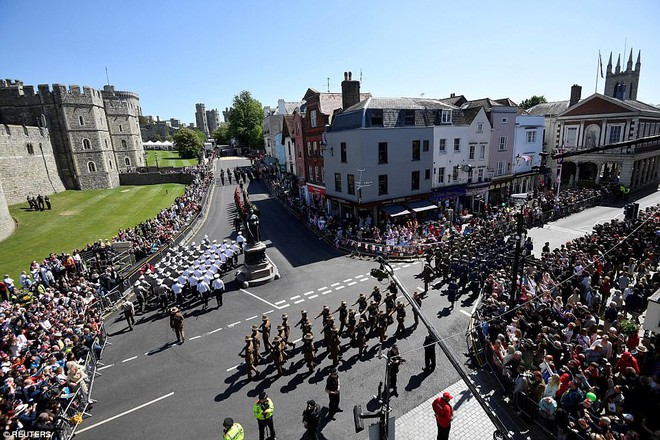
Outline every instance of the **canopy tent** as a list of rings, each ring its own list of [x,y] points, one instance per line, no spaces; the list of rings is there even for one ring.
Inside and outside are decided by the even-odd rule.
[[[417,213],[439,208],[436,205],[426,200],[417,200],[419,201],[414,201],[406,203],[406,207],[411,210]]]
[[[391,217],[395,217],[403,215],[410,214],[410,211],[404,207],[400,205],[390,205],[388,206],[384,206],[380,208],[381,210]]]

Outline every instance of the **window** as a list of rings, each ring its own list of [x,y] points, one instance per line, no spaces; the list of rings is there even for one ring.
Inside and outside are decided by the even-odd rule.
[[[130,158],[128,157],[126,157],[125,160],[125,164],[126,166],[130,166],[131,164]]]
[[[355,176],[352,174],[347,174],[347,193],[353,195],[355,194]]]
[[[27,151],[30,155],[34,154],[34,149],[33,144],[29,143],[27,145]]]
[[[404,110],[404,125],[415,125],[415,111],[413,110]]]
[[[319,181],[319,170],[318,166],[314,166],[314,179],[315,181]]]
[[[429,150],[429,140],[424,140],[423,143],[422,151],[424,152],[428,152]]]
[[[108,147],[108,140],[106,139],[104,139],[105,148],[107,149]]]
[[[347,163],[347,146],[346,142],[341,142],[340,145],[340,158],[341,163]]]
[[[318,154],[317,142],[315,140],[313,143],[313,155],[315,156],[319,155]]]
[[[413,171],[411,174],[411,190],[419,190],[420,186],[420,171]]]
[[[481,122],[477,124],[477,133],[483,133],[483,122],[482,124]]]
[[[109,160],[109,167],[112,171],[113,168],[113,165],[112,160]]]
[[[311,153],[311,142],[308,141],[307,144],[307,155],[309,156],[313,155]]]
[[[388,175],[379,175],[378,178],[378,194],[380,195],[384,195],[388,194]]]
[[[338,192],[342,192],[341,185],[341,173],[335,173],[335,191]]]
[[[475,158],[475,153],[476,145],[472,144],[470,145],[469,146],[469,160],[474,160]]]
[[[437,169],[438,177],[438,183],[444,183],[445,181],[444,177],[445,173],[445,168],[443,167],[441,167]]]
[[[301,150],[299,148],[298,150],[298,158],[301,158],[302,156]]]
[[[504,175],[505,171],[506,162],[504,161],[500,161],[497,163],[497,167],[496,174],[498,176]]]
[[[119,126],[119,132],[123,132],[123,128],[121,124]]]
[[[508,136],[501,136],[499,140],[498,151],[506,151],[507,149]]]
[[[506,118],[502,118],[502,124],[504,124],[508,123],[508,119]]]
[[[296,121],[295,127],[295,131],[296,135],[299,135],[300,133],[300,126],[298,121]]]
[[[383,113],[382,109],[376,109],[371,111],[371,125],[374,126],[383,126]]]
[[[439,152],[443,153],[446,152],[446,139],[440,139],[439,142]]]
[[[91,149],[91,144],[89,140],[90,139],[82,139],[83,149]]]
[[[83,126],[85,125],[84,120],[84,118],[81,114],[79,117],[79,123],[82,127]]]
[[[308,167],[308,172],[307,179],[312,180],[313,180],[313,168],[310,164]]]
[[[529,143],[535,143],[536,141],[536,131],[534,130],[530,130],[526,131],[526,142]]]
[[[310,124],[312,128],[317,127],[317,112],[316,110],[312,110],[310,113]]]
[[[87,165],[89,173],[90,172],[96,172],[96,166],[94,162],[90,161]]]
[[[454,152],[460,152],[460,138],[455,138],[454,141]]]
[[[608,126],[609,130],[608,143],[616,143],[621,141],[622,125]]]
[[[485,159],[486,145],[480,145],[480,152],[479,159]]]
[[[441,117],[441,122],[446,124],[447,123],[451,123],[452,121],[452,114],[451,110],[442,110]]]
[[[472,183],[473,179],[473,170],[471,167],[468,172],[467,183]]]
[[[412,161],[416,161],[420,160],[421,156],[420,145],[420,141],[418,140],[413,140],[412,143]]]
[[[479,168],[478,171],[478,182],[483,182],[484,174],[484,170],[483,168]]]
[[[380,142],[378,145],[378,163],[380,164],[384,164],[388,163],[388,143],[386,142]]]
[[[121,144],[122,148],[126,149],[127,148],[127,144],[125,140],[121,140]]]
[[[577,145],[577,136],[578,128],[576,127],[566,127],[565,131],[564,144],[563,142],[564,147],[576,147]]]
[[[430,180],[430,169],[426,169],[425,172],[425,180]]]

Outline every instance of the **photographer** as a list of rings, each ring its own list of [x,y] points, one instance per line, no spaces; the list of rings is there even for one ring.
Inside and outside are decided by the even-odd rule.
[[[259,440],[264,440],[266,427],[268,427],[270,440],[276,440],[275,431],[273,421],[273,416],[274,406],[272,401],[265,392],[261,392],[258,399],[254,402],[253,411],[254,416],[257,420],[259,429]]]

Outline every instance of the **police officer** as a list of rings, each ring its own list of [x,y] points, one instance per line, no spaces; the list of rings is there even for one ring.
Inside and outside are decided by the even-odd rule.
[[[259,397],[255,402],[253,406],[253,414],[258,423],[259,433],[259,440],[265,440],[265,431],[268,427],[269,435],[270,440],[276,440],[273,419],[274,406],[272,401],[268,396],[266,392],[262,391],[259,395]]]
[[[228,417],[224,419],[223,424],[223,440],[244,440],[244,430],[242,426],[238,423],[233,421],[233,419]]]
[[[314,338],[312,333],[306,333],[303,338],[303,348],[304,358],[307,366],[309,370],[309,373],[313,373],[316,366],[315,359],[315,355],[317,350],[314,344]]]
[[[351,305],[353,306],[358,305],[358,310],[360,314],[363,314],[366,309],[368,305],[367,299],[363,293],[360,293],[358,298],[356,302]]]
[[[340,323],[339,332],[340,334],[343,333],[344,327],[346,325],[348,316],[348,310],[346,301],[342,301],[341,304],[338,309],[331,313],[334,314],[338,312],[339,312],[339,325]]]
[[[266,352],[270,352],[272,348],[270,341],[271,327],[271,323],[267,315],[263,314],[262,317],[262,323],[259,329],[262,334],[262,337],[264,345],[264,349]]]

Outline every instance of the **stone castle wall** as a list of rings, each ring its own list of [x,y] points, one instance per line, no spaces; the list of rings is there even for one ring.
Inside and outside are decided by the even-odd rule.
[[[0,195],[9,205],[26,202],[26,196],[47,195],[64,191],[65,187],[59,175],[48,130],[39,128],[13,125],[0,125],[0,182],[4,192],[4,196]]]
[[[13,219],[10,215],[7,202],[4,195],[4,191],[1,180],[0,183],[0,242],[6,238],[14,232],[15,226]]]

